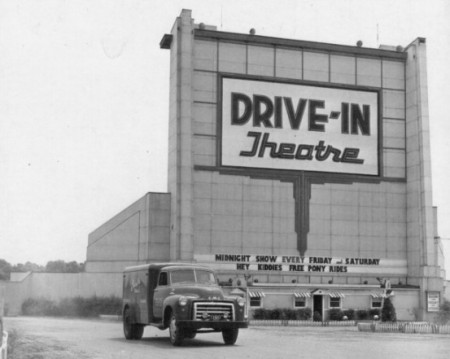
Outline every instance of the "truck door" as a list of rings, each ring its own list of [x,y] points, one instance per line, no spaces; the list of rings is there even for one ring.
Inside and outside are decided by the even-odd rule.
[[[156,319],[162,319],[163,315],[162,313],[163,307],[163,303],[164,299],[168,296],[171,289],[169,284],[168,273],[162,270],[159,275],[157,286],[154,290],[153,301],[153,317]]]
[[[147,296],[147,292],[148,278],[147,280],[148,272],[141,270],[137,272],[137,285],[136,292],[136,301],[139,307],[139,314],[140,319],[139,322],[144,324],[148,324],[148,315]]]
[[[154,321],[153,312],[153,306],[154,294],[156,286],[157,286],[159,270],[157,269],[150,269],[148,275],[148,282],[147,289],[148,291],[147,296],[148,316],[149,314],[148,321],[149,323]]]

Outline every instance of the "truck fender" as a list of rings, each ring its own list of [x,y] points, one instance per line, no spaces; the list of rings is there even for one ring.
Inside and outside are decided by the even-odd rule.
[[[163,314],[164,322],[165,326],[168,325],[170,318],[170,313],[174,312],[176,316],[177,314],[178,302],[179,298],[183,295],[173,295],[166,297],[163,302]]]

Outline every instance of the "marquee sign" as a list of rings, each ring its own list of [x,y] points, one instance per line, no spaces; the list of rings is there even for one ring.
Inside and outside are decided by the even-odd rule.
[[[315,256],[303,257],[288,255],[264,255],[242,254],[225,254],[195,254],[194,257],[197,262],[205,264],[214,264],[214,268],[221,270],[255,271],[274,272],[295,272],[299,274],[303,272],[330,273],[367,273],[383,275],[387,274],[406,275],[407,269],[406,264],[406,260],[397,260],[382,258],[338,257],[321,257]]]
[[[379,124],[378,92],[349,88],[340,88],[223,77],[222,83],[221,136],[220,158],[221,166],[340,173],[368,175],[379,176]]]

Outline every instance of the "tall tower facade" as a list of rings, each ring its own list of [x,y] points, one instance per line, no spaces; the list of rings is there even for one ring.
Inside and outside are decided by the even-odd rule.
[[[195,23],[189,10],[184,10],[176,20],[171,32],[162,38],[161,47],[170,50],[169,166],[168,187],[171,196],[170,235],[170,261],[195,261],[215,266],[224,278],[256,283],[293,283],[318,287],[329,284],[345,286],[376,285],[382,277],[401,288],[415,288],[415,300],[421,309],[420,318],[433,314],[427,311],[427,293],[442,293],[443,270],[438,266],[432,200],[425,38],[418,38],[405,48],[383,47],[376,49],[313,42],[217,31],[216,27]]]

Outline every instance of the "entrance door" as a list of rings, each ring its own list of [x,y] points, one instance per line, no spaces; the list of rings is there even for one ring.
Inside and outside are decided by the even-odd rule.
[[[313,320],[316,321],[322,321],[323,319],[323,295],[314,295],[313,298]]]

